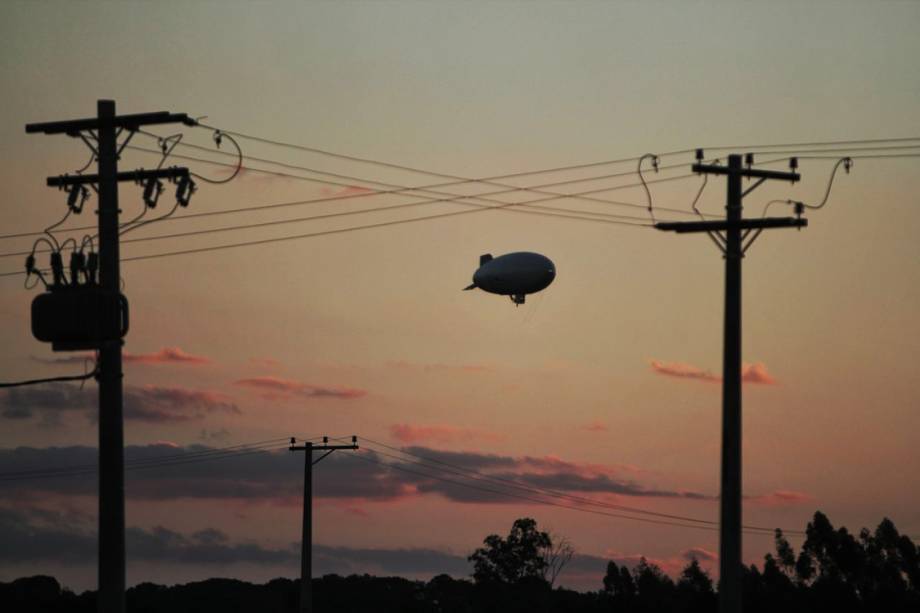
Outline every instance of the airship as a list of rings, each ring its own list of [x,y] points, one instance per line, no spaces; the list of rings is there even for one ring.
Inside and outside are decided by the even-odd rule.
[[[479,267],[475,272],[472,279],[473,283],[463,289],[470,290],[477,288],[490,293],[509,296],[515,305],[524,304],[526,295],[541,291],[552,283],[556,275],[555,266],[551,260],[541,254],[529,252],[515,252],[493,258],[491,254],[480,255]]]

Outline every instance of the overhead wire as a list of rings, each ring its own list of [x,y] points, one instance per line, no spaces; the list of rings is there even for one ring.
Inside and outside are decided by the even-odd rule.
[[[400,193],[406,191],[419,190],[434,186],[424,186],[416,188],[401,188],[393,191],[375,190],[360,193],[344,194],[266,205],[261,205],[214,211],[187,214],[169,219],[172,221],[229,214],[244,213],[280,208],[363,198]],[[640,183],[632,183],[536,199],[512,204],[532,206],[536,203],[568,198],[582,198],[594,194],[638,187]],[[355,187],[350,184],[343,184],[256,168],[246,168],[255,172],[277,175],[348,187]],[[522,187],[474,195],[461,195],[451,196],[451,200],[456,200],[478,198],[483,199],[487,196],[499,195],[523,190]],[[680,180],[692,177],[693,173],[647,181],[648,184]],[[42,233],[30,232],[0,235],[0,239],[19,238],[38,235]],[[177,155],[175,157],[223,166],[231,166],[225,163],[186,156]],[[612,201],[604,199],[604,203],[644,209],[643,205],[625,202]],[[601,177],[594,177],[590,180],[626,176],[634,172],[612,174]],[[541,185],[535,187],[552,187],[573,182],[562,181]],[[444,202],[444,198],[425,199],[417,204]],[[95,226],[69,228],[65,231],[95,230]],[[662,209],[671,212],[686,214],[689,212],[679,209]],[[663,167],[669,169],[682,167],[682,164]],[[591,212],[592,215],[613,215],[609,213]],[[141,148],[132,147],[150,153],[154,151]],[[558,209],[563,212],[568,209]]]
[[[80,381],[84,381],[94,377],[99,373],[95,368],[93,371],[79,375],[61,376],[42,378],[11,382],[0,382],[0,388],[12,388],[40,384],[55,382]]]
[[[425,465],[430,464],[437,464],[443,470],[477,480],[507,485],[519,490],[562,498],[583,504],[677,520],[712,525],[718,525],[717,521],[701,519],[687,516],[657,512],[652,510],[600,501],[590,498],[530,484],[494,475],[486,475],[473,469],[465,468],[449,462],[428,457],[388,445],[365,437],[361,437],[362,443],[376,453],[401,461],[410,461]],[[389,449],[415,459],[409,460],[371,448],[375,445]],[[774,529],[758,526],[742,526],[750,530],[771,531]]]
[[[640,517],[602,510],[570,505],[555,501],[551,499],[534,497],[476,485],[443,477],[382,461],[360,454],[349,454],[342,456],[350,460],[358,460],[379,465],[387,469],[412,474],[471,489],[519,500],[585,513],[639,522],[683,528],[711,531],[719,531],[717,526],[688,523],[645,517]],[[768,532],[743,530],[743,532],[754,535],[773,536]]]
[[[638,161],[637,170],[638,175],[647,198],[647,207],[649,215],[653,224],[657,222],[653,211],[653,203],[650,191],[642,173],[642,164],[645,159],[651,159],[652,165],[656,173],[659,171],[659,158],[656,154],[647,153],[640,157]]]
[[[346,160],[435,176],[450,177],[454,176],[421,169],[406,165],[338,153],[322,149],[239,132],[221,129],[225,133],[229,133],[244,139]],[[920,136],[915,137],[901,137],[874,139],[851,139],[847,140],[799,142],[747,145],[725,145],[704,147],[703,149],[717,151],[731,150],[829,146],[838,145],[852,145],[899,142],[920,142]],[[504,175],[493,179],[503,179],[552,172],[558,172],[638,161],[640,156],[565,166],[553,169],[544,169]],[[659,154],[659,157],[669,157],[693,152],[695,149],[680,149]],[[200,127],[216,131],[218,128],[199,122]]]
[[[630,176],[633,172],[621,172],[531,186],[520,186],[497,182],[495,179],[504,177],[484,178],[472,178],[413,169],[417,172],[455,180],[439,183],[411,187],[332,172],[266,158],[247,155],[245,159],[267,164],[343,179],[364,184],[371,184],[390,188],[385,192],[379,190],[367,195],[400,194],[407,192],[422,191],[451,196],[458,195],[450,192],[437,192],[437,188],[454,187],[471,184],[481,184],[502,187],[502,191],[468,195],[467,197],[488,200],[485,196],[504,194],[523,191],[543,195],[564,197],[583,200],[610,205],[643,208],[642,205],[594,197],[546,191],[545,188]],[[224,155],[233,155],[221,152],[214,152],[195,144],[183,143],[183,147]],[[306,180],[315,180],[314,178],[280,173],[284,177]],[[673,164],[662,167],[662,170],[684,168],[685,164]],[[185,156],[181,158],[209,163],[215,163],[211,160]],[[255,167],[246,167],[250,171],[276,174],[269,171]],[[353,183],[345,184],[327,182],[327,184],[345,187],[354,187]],[[684,210],[661,208],[674,213],[686,213]],[[137,151],[151,152],[141,147],[130,147]]]
[[[228,134],[255,141],[360,162],[437,176],[450,177],[456,176],[418,169],[408,166],[342,154],[296,144],[256,136],[237,131],[219,129],[203,123],[198,124],[203,128],[215,131],[220,130],[224,135]],[[899,142],[920,142],[920,136],[873,139],[858,139],[827,141],[816,141],[784,143],[710,146],[703,148],[709,150],[751,149],[753,150],[775,148],[804,147]],[[631,157],[611,160],[514,173],[468,180],[468,182],[480,182],[587,168],[636,161],[639,157]],[[0,239],[8,239],[32,236],[38,234],[33,231],[0,235]],[[693,152],[693,149],[682,149],[659,154],[659,158]],[[920,154],[901,154],[870,157],[916,157]],[[66,231],[88,230],[95,229],[95,225],[76,228],[70,228]],[[813,156],[805,159],[837,159],[837,156]],[[369,194],[347,195],[347,197],[361,197]],[[447,184],[437,184],[424,187],[439,187]],[[184,146],[199,147],[184,142]]]

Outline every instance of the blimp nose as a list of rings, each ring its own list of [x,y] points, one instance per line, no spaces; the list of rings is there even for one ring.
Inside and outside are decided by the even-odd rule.
[[[547,284],[551,283],[554,279],[556,275],[556,272],[554,267],[550,267],[546,270],[545,275],[545,279],[547,283]]]

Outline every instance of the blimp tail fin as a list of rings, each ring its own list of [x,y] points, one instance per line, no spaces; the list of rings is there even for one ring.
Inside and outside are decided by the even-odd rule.
[[[465,291],[472,290],[477,288],[477,285],[474,283],[470,285],[462,289]]]
[[[493,258],[491,254],[487,253],[480,256],[480,263],[479,261],[480,266],[481,266],[492,260]]]

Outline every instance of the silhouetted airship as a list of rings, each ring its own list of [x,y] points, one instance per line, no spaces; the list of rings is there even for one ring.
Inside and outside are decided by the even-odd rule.
[[[493,258],[491,254],[480,255],[480,265],[472,277],[473,283],[463,290],[470,290],[478,288],[491,293],[510,296],[513,303],[519,305],[524,303],[526,295],[541,291],[551,284],[555,277],[555,267],[552,261],[540,254],[529,252],[516,252]]]

